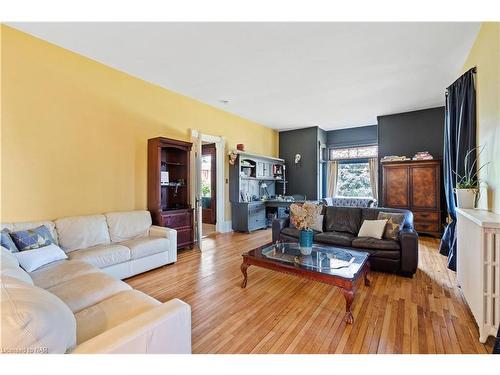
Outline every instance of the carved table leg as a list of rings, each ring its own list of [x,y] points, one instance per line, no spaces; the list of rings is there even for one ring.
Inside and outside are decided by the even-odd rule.
[[[241,288],[245,288],[247,284],[247,270],[249,266],[250,265],[246,263],[242,263],[240,267],[242,273],[244,278],[241,285]]]
[[[365,286],[369,286],[371,285],[371,281],[368,279],[368,275],[370,271],[370,265],[371,264],[367,263],[366,268],[364,274],[364,282]]]
[[[354,299],[354,292],[351,290],[342,289],[342,292],[346,301],[346,312],[345,317],[344,319],[347,324],[353,324],[353,320],[354,321],[351,309],[351,306]]]

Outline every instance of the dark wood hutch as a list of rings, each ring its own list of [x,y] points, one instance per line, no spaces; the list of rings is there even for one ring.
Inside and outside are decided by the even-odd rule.
[[[189,202],[190,198],[190,161],[191,143],[162,137],[148,139],[148,208],[152,216],[153,224],[166,227],[177,229],[177,248],[192,247],[194,242],[194,233],[193,210]]]
[[[442,232],[441,189],[441,161],[434,159],[432,160],[418,160],[386,162],[382,163],[383,179],[382,187],[383,207],[389,207],[407,209],[413,212],[415,230],[419,233],[429,234],[440,238]]]

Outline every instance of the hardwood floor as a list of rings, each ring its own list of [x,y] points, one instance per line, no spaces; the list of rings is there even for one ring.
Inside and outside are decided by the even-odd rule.
[[[384,273],[372,272],[370,278],[372,282],[370,287],[360,285],[353,304],[354,325],[346,325],[344,321],[345,299],[337,288],[296,277],[254,267],[248,268],[248,285],[246,289],[239,288],[243,277],[240,271],[241,254],[271,240],[270,230],[248,234],[230,233],[204,239],[204,253],[196,249],[181,251],[176,264],[160,268],[126,280],[130,285],[162,301],[179,298],[192,305],[192,335],[193,353],[491,353],[494,340],[490,338],[486,345],[479,343],[477,328],[455,282],[455,274],[447,269],[445,259],[437,252],[438,240],[424,237],[420,241],[419,271],[412,279]]]

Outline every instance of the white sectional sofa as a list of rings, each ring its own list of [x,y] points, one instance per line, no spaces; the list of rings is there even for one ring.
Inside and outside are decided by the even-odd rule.
[[[161,303],[153,298],[132,288],[127,284],[105,273],[88,263],[80,260],[63,260],[46,265],[29,274],[20,267],[16,257],[2,247],[0,260],[1,270],[1,320],[0,349],[2,353],[169,353],[186,354],[191,353],[191,310],[189,305],[177,299]]]
[[[177,234],[174,229],[166,228],[152,225],[152,220],[149,211],[131,211],[129,212],[117,212],[95,215],[60,218],[54,221],[47,221],[20,223],[3,223],[0,229],[7,228],[12,231],[31,229],[43,225],[49,229],[56,242],[66,253],[70,259],[85,261],[101,269],[108,274],[117,278],[122,279],[168,264],[173,263],[177,260]]]
[[[151,226],[151,218],[148,211],[134,211],[58,219],[54,222],[42,222],[7,224],[1,225],[13,231],[29,229],[44,225],[50,230],[54,238],[69,258],[48,264],[28,273],[21,268],[16,257],[2,246],[0,259],[1,273],[1,319],[0,352],[8,353],[191,353],[191,310],[189,305],[177,299],[163,303],[132,288],[120,279],[176,261],[176,231],[166,228]]]

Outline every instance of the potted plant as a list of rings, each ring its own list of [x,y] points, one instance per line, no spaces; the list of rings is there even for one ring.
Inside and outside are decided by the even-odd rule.
[[[479,171],[490,163],[488,162],[484,163],[476,170],[477,159],[484,149],[484,145],[472,164],[469,164],[469,158],[478,148],[478,146],[468,151],[464,159],[464,163],[465,167],[463,176],[459,174],[455,171],[453,171],[458,178],[455,190],[457,198],[457,208],[469,209],[476,206],[479,199],[479,189],[480,181],[478,177]]]
[[[321,212],[322,206],[312,203],[307,202],[303,204],[291,204],[290,209],[291,213],[290,218],[291,222],[296,228],[300,230],[299,241],[300,251],[302,255],[310,255],[312,251],[313,239],[313,232],[312,228]]]

